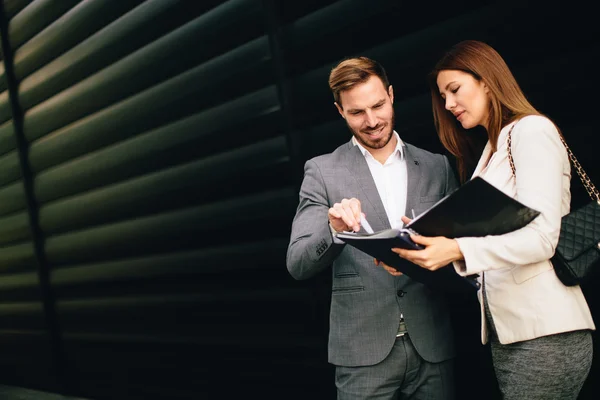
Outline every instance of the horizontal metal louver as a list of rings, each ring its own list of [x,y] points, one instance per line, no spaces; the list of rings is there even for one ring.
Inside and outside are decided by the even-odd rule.
[[[373,57],[385,66],[395,91],[396,129],[405,141],[436,152],[444,151],[434,131],[426,76],[443,49],[464,38],[485,39],[500,50],[535,105],[557,120],[593,181],[600,182],[592,146],[595,102],[585,101],[589,86],[599,49],[596,15],[546,4],[543,10],[527,2],[464,0],[450,3],[404,2],[388,0],[2,0],[0,57],[0,353],[1,382],[99,400],[231,398],[254,394],[266,398],[335,398],[333,367],[327,363],[327,338],[330,286],[329,270],[310,281],[294,281],[286,270],[285,258],[304,162],[310,157],[331,151],[351,137],[336,109],[326,81],[330,70],[342,58],[359,54]],[[576,28],[567,30],[564,21],[577,18]],[[469,393],[465,381],[458,394]]]

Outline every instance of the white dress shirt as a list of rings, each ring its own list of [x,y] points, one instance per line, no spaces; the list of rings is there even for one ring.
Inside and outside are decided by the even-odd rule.
[[[376,185],[380,197],[382,201],[391,227],[399,229],[404,225],[401,219],[405,212],[407,197],[407,172],[406,163],[403,150],[403,143],[395,130],[393,133],[397,140],[397,144],[393,152],[383,164],[376,160],[367,149],[365,149],[353,136],[352,141],[360,150],[365,158]],[[369,216],[364,216],[367,221]],[[400,317],[403,318],[402,312]]]
[[[403,143],[395,130],[393,133],[397,140],[397,144],[393,152],[383,164],[376,160],[367,149],[358,142],[354,136],[352,139],[353,144],[358,147],[366,159],[369,169],[374,180],[380,197],[382,201],[391,227],[396,229],[400,228],[404,225],[401,219],[405,212],[407,197],[407,171],[403,148]],[[365,219],[369,220],[368,214]]]

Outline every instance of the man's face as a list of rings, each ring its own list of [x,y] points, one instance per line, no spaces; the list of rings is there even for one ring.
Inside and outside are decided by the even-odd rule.
[[[365,148],[375,150],[383,148],[389,143],[393,133],[394,125],[393,94],[392,86],[386,89],[381,79],[376,76],[372,76],[365,82],[340,93],[340,103],[335,105],[355,137]]]

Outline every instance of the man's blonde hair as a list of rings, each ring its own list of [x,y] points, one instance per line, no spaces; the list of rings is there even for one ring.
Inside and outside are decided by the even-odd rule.
[[[350,89],[357,85],[366,82],[372,76],[376,76],[380,78],[386,90],[389,88],[389,82],[384,68],[377,62],[367,57],[362,56],[344,59],[335,67],[331,70],[329,78],[329,86],[333,94],[336,103],[343,108],[340,99],[340,93]]]

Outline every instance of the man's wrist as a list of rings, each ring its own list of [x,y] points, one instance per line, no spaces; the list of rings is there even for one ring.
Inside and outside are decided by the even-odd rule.
[[[332,236],[333,242],[337,244],[344,244],[344,242],[336,237],[336,235],[337,231],[333,228],[332,224],[329,221],[329,225]]]

